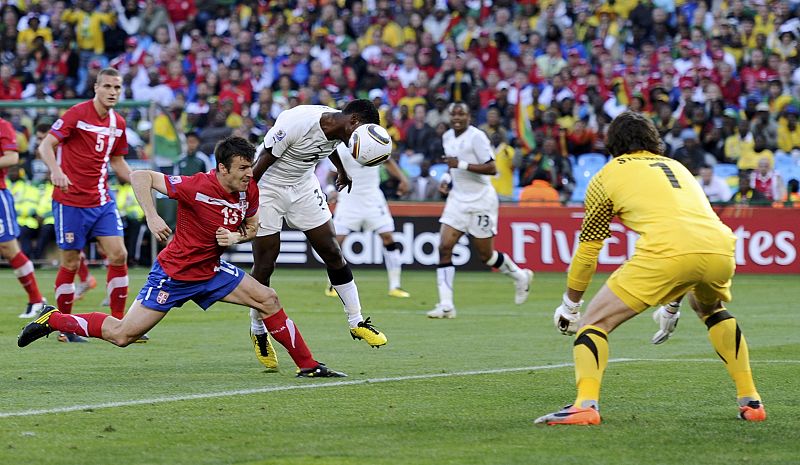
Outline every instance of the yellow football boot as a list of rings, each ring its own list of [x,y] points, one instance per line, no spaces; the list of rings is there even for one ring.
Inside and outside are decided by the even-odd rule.
[[[363,321],[359,323],[357,327],[349,329],[353,339],[358,339],[363,340],[372,347],[378,348],[384,345],[388,342],[386,336],[372,325],[369,317]]]
[[[276,352],[267,333],[256,335],[251,332],[250,334],[257,359],[268,371],[278,371],[278,361]]]
[[[410,294],[406,291],[400,288],[395,288],[388,291],[388,295],[391,297],[400,298],[409,298]]]

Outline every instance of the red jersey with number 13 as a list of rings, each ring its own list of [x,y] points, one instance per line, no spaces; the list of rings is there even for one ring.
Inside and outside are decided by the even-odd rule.
[[[220,263],[220,257],[226,248],[218,245],[216,239],[216,230],[220,227],[233,231],[237,231],[245,219],[253,216],[257,213],[259,192],[256,182],[252,178],[246,192],[227,192],[219,182],[216,176],[216,169],[206,173],[201,173],[191,176],[165,176],[168,197],[178,200],[177,221],[174,238],[158,256],[158,260],[163,270],[173,279],[185,281],[200,281],[209,279],[215,275]]]
[[[124,156],[129,151],[125,133],[126,123],[123,117],[111,109],[105,118],[100,118],[91,100],[72,106],[66,113],[51,126],[50,133],[60,141],[57,150],[57,160],[62,170],[72,183],[66,193],[59,189],[54,190],[53,199],[65,205],[80,207],[96,207],[104,205],[112,200],[108,183],[108,164],[112,156]]]

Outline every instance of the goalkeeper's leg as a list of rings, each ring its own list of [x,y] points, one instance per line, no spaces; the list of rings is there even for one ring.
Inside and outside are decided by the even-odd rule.
[[[762,421],[766,419],[766,413],[760,397],[755,386],[749,361],[749,352],[745,338],[735,318],[725,308],[719,300],[712,304],[704,304],[691,292],[688,298],[692,307],[707,327],[709,340],[725,366],[736,387],[740,418],[749,421]]]
[[[620,324],[638,314],[605,285],[590,302],[582,321],[582,327],[578,330],[573,346],[577,395],[574,403],[558,412],[543,416],[535,420],[536,423],[578,425],[592,425],[600,423],[599,406],[600,390],[603,374],[608,362],[608,334]],[[640,311],[647,306],[642,304]]]

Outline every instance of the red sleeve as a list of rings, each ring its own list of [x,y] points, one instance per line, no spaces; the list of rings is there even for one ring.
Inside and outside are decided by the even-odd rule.
[[[65,139],[67,139],[75,128],[77,120],[77,117],[75,107],[68,110],[57,120],[52,125],[49,132],[57,138],[61,142]]]
[[[176,176],[164,175],[168,198],[179,200],[187,200],[192,194],[194,192],[191,185],[193,176]]]
[[[7,151],[18,152],[18,149],[16,137],[16,133],[13,127],[9,122],[0,119],[0,157]]]
[[[259,192],[256,181],[252,179],[248,187],[247,195],[248,207],[245,213],[245,217],[251,217],[257,214],[259,206]]]
[[[123,156],[127,155],[128,151],[128,146],[126,134],[126,125],[123,119],[123,124],[118,128],[122,130],[121,135],[115,143],[115,147],[113,152],[110,154],[113,156]]]

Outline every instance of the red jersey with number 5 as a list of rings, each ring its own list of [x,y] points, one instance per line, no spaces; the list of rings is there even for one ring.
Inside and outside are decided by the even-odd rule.
[[[237,231],[245,219],[256,215],[258,208],[258,198],[259,194],[257,185],[252,178],[246,192],[227,192],[219,182],[216,176],[216,169],[206,173],[201,173],[191,176],[165,176],[168,197],[178,200],[177,221],[174,238],[158,256],[159,263],[168,276],[176,280],[189,281],[200,281],[209,279],[214,276],[219,267],[220,257],[226,248],[218,245],[216,239],[216,230],[220,227],[233,231]]]
[[[71,182],[67,192],[55,188],[53,194],[53,199],[65,205],[80,207],[96,207],[104,205],[112,200],[109,191],[108,180],[108,164],[112,156],[124,156],[129,151],[125,133],[126,123],[123,117],[111,109],[105,118],[101,119],[90,100],[71,107],[66,113],[51,126],[50,133],[60,141],[56,154],[59,165]]]
[[[16,132],[11,123],[1,118],[0,119],[0,157],[2,157],[5,152],[18,152],[16,136]],[[8,168],[2,168],[0,171],[0,189],[6,189],[7,187],[5,178],[8,170]]]

